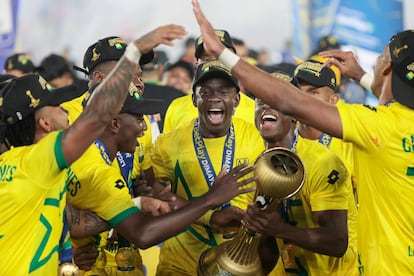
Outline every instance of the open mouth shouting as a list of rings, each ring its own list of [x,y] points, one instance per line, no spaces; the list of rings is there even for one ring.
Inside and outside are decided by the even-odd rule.
[[[225,117],[225,113],[223,109],[219,108],[210,108],[207,113],[209,121],[212,123],[210,124],[220,124],[224,121]]]
[[[275,115],[271,114],[264,114],[263,116],[262,114],[260,126],[263,129],[271,128],[271,127],[275,126],[278,119],[279,118]]]

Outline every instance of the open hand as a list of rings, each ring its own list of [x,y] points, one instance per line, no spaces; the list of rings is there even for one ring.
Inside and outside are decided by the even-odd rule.
[[[171,24],[169,25],[161,26],[146,34],[134,41],[135,46],[139,49],[142,54],[147,53],[160,44],[162,44],[170,46],[174,46],[173,40],[178,39],[182,39],[187,33],[184,27],[177,25]]]
[[[203,44],[204,50],[208,53],[212,54],[216,59],[225,48],[218,38],[211,23],[208,21],[201,8],[198,0],[192,0],[193,10],[195,16],[198,24],[200,28],[201,35],[203,39]]]
[[[331,50],[325,51],[319,53],[320,55],[330,59],[324,65],[330,67],[328,66],[334,65],[338,67],[343,75],[356,81],[359,82],[361,78],[365,73],[363,69],[359,64],[353,52],[349,51],[335,50]]]
[[[227,166],[224,167],[216,178],[213,184],[208,193],[214,203],[218,206],[230,200],[236,196],[240,194],[246,193],[254,191],[257,187],[239,188],[257,180],[259,176],[252,176],[242,180],[240,179],[245,177],[249,174],[253,172],[255,168],[254,166],[248,167],[248,163],[244,163],[234,168],[227,173]]]

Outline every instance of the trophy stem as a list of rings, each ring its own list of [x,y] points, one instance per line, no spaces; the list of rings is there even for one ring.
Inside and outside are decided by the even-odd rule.
[[[236,263],[242,265],[248,265],[253,264],[257,261],[258,257],[257,253],[258,249],[260,236],[244,227],[243,226],[240,230],[238,235],[236,236],[231,244],[230,243],[225,246],[224,250],[226,253],[227,258]]]
[[[260,235],[253,232],[244,227],[242,227],[234,239],[223,243],[216,247],[211,248],[203,252],[198,263],[197,272],[199,276],[228,276],[232,275],[243,276],[259,276],[263,275],[260,258],[258,253],[258,249],[260,240]]]

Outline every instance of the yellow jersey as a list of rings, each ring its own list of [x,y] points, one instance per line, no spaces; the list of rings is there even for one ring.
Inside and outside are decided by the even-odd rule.
[[[200,150],[194,140],[196,134],[194,120],[172,131],[160,135],[155,142],[153,147],[152,160],[155,176],[160,181],[169,181],[172,187],[172,191],[178,195],[188,200],[192,200],[206,193],[209,189],[209,182],[214,180],[214,173],[205,173],[200,164],[196,150],[200,155]],[[199,257],[203,251],[224,241],[222,234],[216,233],[207,225],[199,223],[194,223],[185,231],[164,242],[160,251],[160,260],[157,272],[161,275],[170,272],[180,275],[196,275],[196,268]],[[264,144],[259,133],[254,125],[238,118],[233,118],[234,134],[233,139],[234,145],[233,149],[234,157],[230,159],[230,168],[245,162],[252,164],[264,149]],[[224,137],[204,139],[205,149],[215,173],[219,173],[223,165],[223,160],[228,160],[223,156],[224,146],[228,144],[228,135]],[[230,205],[246,210],[248,204],[254,201],[254,192],[240,195],[230,201]]]
[[[67,166],[62,153],[61,142],[62,132],[52,132],[43,138],[37,143],[29,146],[15,147],[0,155],[0,166],[1,170],[0,185],[1,210],[0,223],[0,275],[56,275],[58,271],[58,246],[63,227],[64,209],[66,204]]]
[[[344,141],[353,143],[355,169],[358,185],[359,206],[358,213],[358,246],[360,265],[360,272],[369,275],[411,275],[414,270],[414,214],[413,210],[414,186],[414,141],[413,122],[414,110],[395,102],[388,106],[378,106],[374,107],[366,105],[337,103],[342,123]]]

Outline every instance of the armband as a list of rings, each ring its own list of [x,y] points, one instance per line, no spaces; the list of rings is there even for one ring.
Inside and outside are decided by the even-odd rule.
[[[136,206],[141,210],[142,210],[141,203],[141,197],[139,196],[131,199],[133,200],[133,201]]]
[[[361,78],[359,82],[362,87],[370,91],[371,91],[371,87],[373,80],[373,79],[372,75],[368,74],[369,73],[365,73]]]
[[[132,62],[137,63],[138,63],[141,56],[141,52],[140,51],[135,45],[132,41],[131,43],[127,44],[129,45],[127,46],[124,54],[127,59]]]
[[[223,64],[231,70],[237,64],[240,59],[240,57],[231,51],[227,48],[225,48],[218,58]]]

